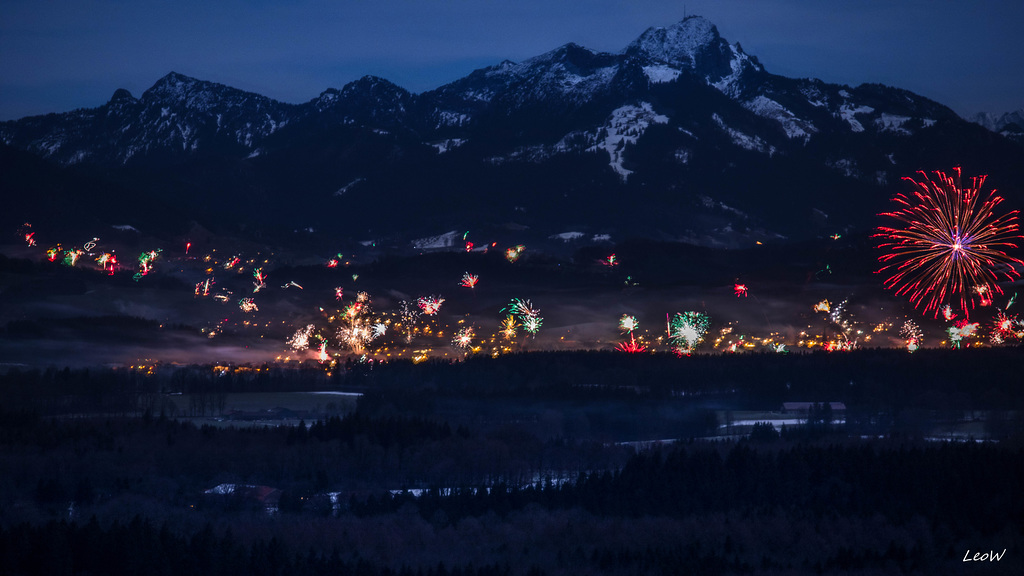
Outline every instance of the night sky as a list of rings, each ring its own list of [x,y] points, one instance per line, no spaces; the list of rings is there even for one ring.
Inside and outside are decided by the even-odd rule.
[[[505,59],[520,61],[572,41],[599,51],[618,52],[650,26],[669,26],[691,13],[708,17],[727,41],[738,42],[772,73],[854,85],[872,81],[908,89],[943,103],[963,115],[985,112],[1001,113],[1024,108],[1024,3],[1017,0],[968,2],[940,0],[828,2],[817,0],[686,0],[599,0],[595,1],[527,0],[500,2],[493,0],[387,0],[376,2],[193,0],[124,2],[112,0],[6,0],[0,4],[0,120],[101,105],[120,87],[139,95],[171,70],[294,103],[307,102],[329,87],[337,88],[366,74],[380,75],[415,93],[429,90]]]

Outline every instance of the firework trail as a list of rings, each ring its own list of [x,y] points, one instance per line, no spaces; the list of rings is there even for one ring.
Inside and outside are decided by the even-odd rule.
[[[912,320],[907,320],[901,328],[900,335],[906,340],[906,348],[909,352],[913,352],[920,348],[923,343],[923,333],[919,326]]]
[[[83,244],[83,248],[86,252],[90,252],[96,247],[97,243],[100,239],[95,237]]]
[[[296,287],[300,289],[300,290],[304,288],[303,287],[294,281],[289,281],[289,282],[281,286],[282,289],[286,289],[292,287]]]
[[[438,296],[430,296],[426,297],[421,297],[417,300],[417,304],[424,314],[429,315],[436,315],[439,311],[444,300]]]
[[[327,344],[326,340],[322,340],[319,350],[317,354],[317,358],[318,362],[322,364],[330,360],[330,356],[327,354],[326,349]]]
[[[468,272],[465,272],[461,279],[459,285],[463,287],[474,288],[477,284],[480,276],[472,274]]]
[[[673,346],[673,351],[679,356],[691,354],[696,347],[703,341],[710,324],[710,318],[705,314],[690,311],[676,314],[669,320],[669,339]]]
[[[915,308],[923,307],[922,313],[934,312],[936,317],[948,298],[967,318],[974,305],[971,287],[984,287],[988,294],[1003,294],[997,283],[1001,278],[1013,280],[1021,276],[1017,266],[1024,267],[1024,262],[1005,253],[1004,249],[1017,248],[1018,228],[1016,211],[996,216],[996,209],[1003,199],[991,192],[982,200],[981,190],[986,176],[974,177],[968,187],[962,187],[960,168],[956,168],[953,177],[937,171],[932,179],[921,171],[922,181],[904,178],[913,184],[914,190],[911,195],[899,194],[892,200],[899,205],[897,210],[881,214],[898,220],[901,227],[878,227],[875,237],[883,239],[878,247],[888,252],[878,258],[884,265],[878,272],[891,274],[883,283],[885,288],[894,290],[896,295],[906,295]]]

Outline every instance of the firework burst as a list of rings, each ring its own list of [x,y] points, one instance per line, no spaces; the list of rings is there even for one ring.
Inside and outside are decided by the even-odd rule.
[[[518,245],[506,249],[505,254],[506,260],[511,263],[515,262],[520,258],[522,254],[525,249],[525,245]]]
[[[475,330],[471,327],[463,327],[457,331],[452,341],[453,345],[464,350],[466,350],[470,348],[472,340],[475,335]]]
[[[463,287],[474,288],[478,282],[480,276],[472,274],[468,272],[465,272],[461,279],[459,285]]]
[[[958,349],[961,348],[962,341],[975,335],[980,326],[980,323],[969,323],[966,318],[957,322],[952,326],[947,329],[951,346]]]
[[[907,296],[915,308],[923,308],[923,313],[935,312],[935,318],[948,299],[967,317],[977,298],[979,303],[990,302],[993,294],[1003,294],[997,283],[1000,279],[1014,280],[1020,276],[1017,266],[1024,267],[1024,262],[1006,254],[1004,250],[1017,247],[1016,241],[1019,237],[1016,211],[996,216],[996,210],[1002,199],[991,191],[983,201],[981,192],[986,176],[973,177],[968,187],[962,187],[960,169],[956,168],[952,177],[937,171],[931,179],[923,172],[918,173],[924,178],[919,182],[905,177],[915,186],[912,195],[899,194],[892,200],[899,205],[896,211],[880,214],[900,221],[900,227],[878,227],[875,237],[883,239],[878,247],[888,252],[878,258],[885,265],[877,272],[890,274],[883,284],[888,289],[894,290],[896,295]]]
[[[677,313],[669,320],[669,338],[672,343],[674,352],[678,355],[689,355],[703,341],[710,324],[710,318],[705,314],[691,311],[683,313]]]
[[[425,297],[421,297],[417,300],[417,304],[424,314],[429,315],[436,315],[439,311],[444,300],[438,296],[429,296]]]
[[[632,332],[638,329],[639,324],[636,317],[628,314],[623,314],[620,318],[619,323],[619,327],[620,331],[624,333],[628,332]]]
[[[923,343],[923,333],[919,326],[912,320],[907,320],[901,328],[900,335],[906,340],[906,347],[909,352],[915,352]]]
[[[499,332],[505,340],[513,340],[516,336],[520,326],[516,319],[513,315],[507,315],[499,326]]]
[[[309,347],[309,341],[315,328],[313,324],[310,324],[305,327],[295,332],[293,336],[286,340],[286,342],[293,350],[298,351],[304,350]]]
[[[631,332],[629,341],[620,342],[615,349],[628,353],[636,354],[645,352],[648,348],[641,342],[637,341]]]

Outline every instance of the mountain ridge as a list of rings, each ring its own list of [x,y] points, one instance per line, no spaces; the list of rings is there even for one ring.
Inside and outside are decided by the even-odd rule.
[[[305,228],[398,238],[403,234],[428,234],[471,225],[497,227],[513,222],[542,236],[563,233],[568,225],[623,236],[643,234],[707,244],[744,245],[759,240],[793,238],[867,226],[907,173],[966,164],[967,171],[1003,173],[1020,188],[1020,145],[964,120],[945,105],[905,90],[872,83],[853,87],[771,74],[751,55],[722,38],[713,24],[701,17],[689,17],[669,27],[650,27],[618,53],[599,52],[571,43],[518,63],[507,60],[417,95],[381,77],[365,76],[296,105],[171,71],[138,98],[120,89],[101,107],[0,123],[0,142],[65,166],[94,165],[153,199],[172,194],[202,209],[207,222],[228,210],[247,227]],[[329,218],[334,209],[361,215],[341,226]],[[355,181],[359,193],[335,194]],[[311,214],[305,205],[323,206]]]

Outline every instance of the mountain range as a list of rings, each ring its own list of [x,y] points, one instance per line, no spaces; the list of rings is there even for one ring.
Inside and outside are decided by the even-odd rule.
[[[797,240],[869,229],[894,193],[907,190],[900,177],[963,165],[965,175],[984,174],[1014,206],[1024,202],[1024,148],[1020,118],[963,119],[947,106],[900,88],[871,83],[854,87],[772,74],[737,43],[727,42],[708,19],[693,15],[671,26],[650,28],[618,53],[597,52],[571,43],[522,62],[504,61],[428,92],[414,94],[382,78],[367,76],[299,105],[171,72],[138,97],[121,89],[103,106],[0,123],[0,185],[10,199],[5,225],[49,218],[76,227],[126,225],[174,235],[197,223],[209,229],[283,241],[297,238],[370,243],[417,248],[427,236],[451,246],[452,231],[479,231],[482,237],[560,241],[640,237],[725,247]]]

